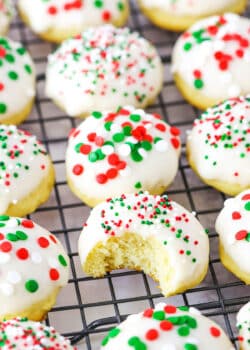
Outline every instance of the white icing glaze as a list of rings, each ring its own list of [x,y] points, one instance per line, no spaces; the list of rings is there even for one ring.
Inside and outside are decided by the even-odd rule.
[[[118,349],[123,350],[137,349],[150,350],[209,350],[213,349],[220,350],[234,350],[232,344],[224,332],[215,322],[204,316],[192,308],[180,308],[162,303],[154,309],[149,309],[137,314],[130,316],[109,333],[103,341],[101,349],[110,350],[114,350]]]
[[[164,190],[172,181],[176,174],[178,167],[178,160],[180,153],[179,129],[171,127],[161,120],[159,115],[148,114],[142,110],[127,106],[116,114],[107,112],[95,112],[84,121],[71,134],[66,155],[67,178],[73,182],[79,193],[91,198],[98,198],[102,200],[118,195],[122,192],[127,193],[136,192],[140,189],[145,190],[150,190],[160,186]]]
[[[6,38],[0,38],[0,122],[5,119],[9,118],[23,111],[32,100],[35,94],[35,68],[31,57],[25,49],[18,43]]]
[[[17,318],[11,320],[0,322],[0,332],[1,346],[3,350],[13,349],[14,348],[17,350],[41,350],[45,349],[62,350],[72,350],[77,349],[70,345],[70,342],[58,333],[56,331],[53,327],[50,327],[38,322],[34,322],[30,321],[25,318]]]
[[[172,71],[180,76],[183,81],[207,97],[221,101],[228,98],[250,93],[250,81],[248,78],[250,75],[250,20],[233,14],[227,14],[223,16],[213,16],[197,22],[185,33],[180,37],[176,43],[173,51],[172,66]]]
[[[199,118],[195,120],[193,128],[188,137],[188,147],[191,159],[200,175],[203,179],[221,181],[225,183],[238,184],[245,186],[250,185],[250,135],[249,131],[250,123],[250,97],[239,97],[241,98],[230,99],[217,106],[209,109],[204,113]]]
[[[4,125],[0,125],[0,206],[0,214],[4,214],[11,203],[15,204],[20,200],[24,198],[37,188],[44,178],[48,176],[51,165],[51,162],[44,147],[36,138],[25,131],[18,129],[12,125],[8,126]]]
[[[12,17],[13,11],[13,6],[11,0],[0,0],[0,35],[5,35],[9,27],[10,22]]]
[[[148,41],[141,37],[136,32],[132,32],[127,28],[117,29],[110,25],[106,25],[95,29],[90,29],[83,33],[77,38],[67,40],[54,53],[50,55],[47,68],[46,91],[47,96],[53,99],[70,115],[74,116],[90,114],[94,110],[116,110],[119,106],[123,106],[129,104],[139,107],[146,105],[154,99],[158,93],[163,81],[163,73],[160,59],[155,49]]]
[[[220,11],[236,4],[238,0],[219,0],[215,1],[193,0],[153,0],[155,1],[149,0],[141,0],[141,4],[145,7],[152,8],[158,8],[164,11],[170,12],[174,15],[187,16],[201,16],[215,14]]]
[[[142,192],[138,194],[123,195],[121,198],[117,198],[102,203],[96,206],[92,211],[83,229],[79,239],[79,255],[84,270],[84,264],[93,248],[100,242],[104,245],[110,237],[121,237],[124,233],[129,232],[139,235],[144,239],[155,238],[165,248],[169,261],[169,266],[172,271],[169,283],[169,292],[178,289],[178,286],[190,284],[190,280],[196,280],[207,268],[209,247],[208,238],[203,228],[196,218],[184,208],[178,204],[169,200],[167,196],[154,196]]]
[[[0,238],[0,298],[1,304],[0,313],[0,317],[10,314],[17,314],[32,306],[34,304],[43,301],[48,297],[59,287],[66,285],[68,278],[69,271],[68,264],[68,258],[60,242],[49,232],[43,228],[29,220],[5,216],[0,216],[0,225],[1,229]],[[39,261],[33,259],[35,253],[39,257]]]
[[[37,0],[19,0],[19,6],[21,10],[26,16],[33,31],[37,33],[43,33],[51,29],[68,32],[70,37],[70,33],[73,27],[73,33],[83,31],[90,27],[97,26],[107,23],[112,23],[118,21],[123,17],[128,5],[127,0],[106,0],[98,1],[99,6],[94,5],[97,1],[93,0],[51,0],[47,1]]]
[[[225,201],[224,207],[220,213],[216,221],[216,230],[219,235],[221,244],[222,244],[225,251],[238,267],[242,271],[250,277],[250,234],[249,236],[250,228],[250,190],[246,190],[241,193],[234,198],[231,198]]]
[[[237,326],[239,330],[239,336],[240,348],[243,350],[249,350],[250,348],[250,302],[249,302],[243,306],[239,311],[237,315]]]

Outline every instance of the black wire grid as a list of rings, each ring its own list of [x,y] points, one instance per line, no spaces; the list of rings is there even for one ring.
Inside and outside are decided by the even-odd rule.
[[[191,128],[194,118],[199,115],[199,111],[186,103],[175,88],[170,72],[170,59],[172,47],[179,34],[161,30],[149,23],[140,13],[135,2],[131,0],[131,15],[129,21],[129,27],[140,32],[143,36],[152,41],[157,48],[162,58],[165,69],[165,80],[162,92],[154,104],[148,110],[160,113],[167,122],[180,128],[182,132],[183,150],[177,177],[167,192],[171,197],[191,211],[196,212],[199,219],[203,225],[209,229],[211,251],[208,275],[201,285],[177,296],[166,299],[159,292],[154,282],[142,272],[123,270],[115,271],[100,279],[93,279],[84,275],[81,269],[77,251],[77,242],[83,223],[88,216],[90,209],[80,202],[69,190],[65,178],[65,152],[69,131],[79,124],[79,120],[66,116],[49,100],[44,95],[44,75],[48,54],[54,49],[51,44],[41,41],[29,31],[17,17],[11,28],[10,35],[13,39],[21,41],[30,52],[33,57],[37,67],[37,96],[34,108],[31,115],[21,127],[37,135],[46,146],[52,157],[55,166],[57,177],[56,185],[49,201],[30,216],[32,220],[52,231],[62,241],[70,257],[71,271],[69,283],[60,293],[56,306],[49,312],[46,322],[71,339],[78,349],[95,350],[99,349],[101,341],[107,331],[125,318],[127,314],[139,312],[162,301],[179,305],[186,305],[196,307],[220,324],[236,345],[237,331],[235,325],[235,316],[240,307],[250,299],[250,287],[246,286],[221,266],[218,256],[218,239],[214,229],[215,220],[222,206],[225,199],[224,195],[200,182],[188,165],[185,156],[185,149],[186,131]],[[246,14],[250,17],[250,3]]]

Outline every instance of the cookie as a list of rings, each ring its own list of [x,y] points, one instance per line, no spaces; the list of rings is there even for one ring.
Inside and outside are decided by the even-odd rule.
[[[163,83],[163,67],[155,48],[145,39],[135,32],[131,32],[129,28],[118,29],[110,25],[89,29],[78,36],[64,42],[54,53],[49,56],[46,77],[46,95],[50,98],[69,115],[82,117],[87,116],[96,110],[107,110],[116,111],[120,106],[133,105],[140,108],[152,103],[160,91]]]
[[[7,34],[9,28],[10,22],[12,18],[13,14],[13,6],[11,0],[1,0],[0,5],[0,36],[3,36]]]
[[[30,350],[50,349],[53,350],[78,350],[71,346],[69,341],[59,334],[53,327],[42,324],[38,322],[34,322],[24,318],[19,317],[11,320],[6,320],[0,323],[0,332],[1,346],[3,349]]]
[[[250,81],[248,78],[250,74],[250,19],[233,14],[227,14],[223,16],[213,16],[197,22],[178,39],[174,47],[172,58],[172,70],[176,84],[182,94],[187,101],[193,105],[201,109],[205,109],[214,105],[226,99],[250,93]]]
[[[172,201],[166,196],[153,196],[143,192],[136,194],[123,195],[106,201],[96,206],[92,211],[81,233],[79,240],[79,255],[84,272],[94,277],[103,277],[107,271],[122,268],[128,268],[142,270],[159,283],[162,293],[167,296],[182,292],[200,283],[206,275],[208,264],[209,244],[207,234],[196,218],[180,205]]]
[[[25,23],[39,36],[43,39],[54,42],[59,43],[66,39],[75,35],[91,27],[99,26],[104,24],[111,23],[117,26],[122,26],[126,23],[129,13],[129,4],[127,0],[103,0],[99,1],[93,0],[51,0],[47,1],[41,0],[19,0],[18,5],[20,14]]]
[[[142,110],[127,106],[115,113],[96,111],[71,132],[66,155],[67,180],[71,189],[79,198],[90,206],[94,206],[108,198],[118,196],[122,193],[130,193],[146,190],[153,194],[162,194],[173,180],[177,172],[181,146],[179,136],[180,132],[178,128],[170,126],[159,118],[159,114],[150,114]]]
[[[192,168],[205,183],[229,195],[236,195],[245,189],[250,187],[250,136],[249,132],[250,120],[250,96],[230,99],[208,110],[195,120],[193,128],[188,136],[187,145],[187,152],[188,160]]]
[[[152,21],[156,25],[164,29],[167,29],[175,31],[182,31],[187,29],[196,22],[201,19],[209,16],[222,14],[226,12],[230,12],[239,13],[243,12],[247,4],[247,0],[221,0],[215,1],[193,0],[192,1],[186,0],[153,0],[155,1],[147,0],[139,0],[139,4],[142,11],[148,19]]]
[[[12,125],[0,125],[0,214],[6,214],[14,216],[24,216],[34,211],[37,207],[48,199],[54,184],[54,168],[50,158],[47,153],[43,145],[32,135],[26,131],[21,130]]]
[[[250,190],[246,190],[234,198],[227,199],[224,204],[224,208],[220,212],[216,221],[216,230],[219,235],[220,254],[220,258],[224,266],[230,271],[247,284],[250,284],[250,210]]]
[[[29,115],[32,107],[35,94],[35,68],[31,57],[24,47],[19,43],[3,37],[0,37],[0,123],[11,124],[19,124]]]
[[[210,319],[202,315],[199,310],[192,307],[176,307],[172,305],[162,303],[157,305],[154,309],[147,309],[143,312],[129,316],[126,320],[110,331],[107,336],[103,339],[101,349],[104,350],[114,350],[118,349],[125,350],[135,349],[148,350],[175,350],[209,350],[213,349],[220,350],[234,350],[234,347],[220,326]]]
[[[0,225],[1,229],[0,238],[0,264],[1,268],[0,283],[0,320],[13,318],[19,316],[28,318],[35,321],[43,319],[54,304],[59,290],[67,283],[69,273],[68,258],[61,244],[54,235],[30,220],[2,215],[0,218]]]
[[[238,341],[239,341],[240,346],[240,350],[249,350],[250,348],[250,302],[249,302],[243,306],[239,311],[237,315],[237,327],[239,331]]]

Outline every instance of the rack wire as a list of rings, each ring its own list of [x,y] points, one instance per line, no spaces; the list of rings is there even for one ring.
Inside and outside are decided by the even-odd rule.
[[[170,64],[171,50],[179,34],[172,33],[158,29],[147,21],[139,11],[135,1],[131,0],[131,15],[129,21],[129,27],[140,32],[143,36],[152,41],[161,55],[165,70],[165,80],[163,90],[156,102],[148,110],[160,113],[167,122],[180,128],[182,132],[182,146],[183,151],[177,176],[174,182],[168,191],[170,197],[197,214],[198,218],[204,226],[208,228],[211,248],[209,272],[202,284],[182,294],[167,299],[162,296],[153,281],[142,272],[123,270],[115,271],[100,279],[93,279],[85,275],[81,270],[77,249],[77,242],[83,223],[88,216],[90,209],[78,200],[69,190],[66,182],[64,165],[65,159],[65,150],[70,129],[76,127],[79,121],[64,114],[49,100],[44,95],[44,75],[48,54],[54,49],[52,45],[42,41],[33,35],[27,27],[17,17],[11,28],[10,37],[23,43],[33,56],[37,69],[37,95],[35,105],[31,115],[24,123],[22,127],[37,135],[46,146],[53,159],[57,176],[54,190],[49,201],[30,216],[31,219],[55,233],[64,245],[70,258],[71,272],[68,286],[64,288],[58,298],[56,306],[49,312],[46,322],[71,339],[78,349],[95,350],[99,349],[101,340],[110,328],[123,320],[127,314],[138,312],[148,307],[152,307],[157,303],[163,301],[177,305],[186,305],[196,307],[221,325],[226,331],[236,346],[237,344],[237,333],[235,325],[235,316],[240,307],[250,299],[250,288],[244,284],[223,268],[218,257],[218,238],[214,230],[215,219],[222,206],[225,199],[224,195],[200,182],[193,173],[186,161],[185,152],[186,131],[191,128],[194,118],[199,115],[199,111],[186,103],[175,88],[170,72]],[[245,15],[250,16],[250,2]]]

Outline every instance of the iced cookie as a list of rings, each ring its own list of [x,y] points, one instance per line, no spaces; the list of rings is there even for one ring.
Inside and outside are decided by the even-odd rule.
[[[154,24],[162,28],[177,31],[182,31],[187,29],[197,21],[208,16],[222,14],[226,12],[233,12],[238,13],[243,12],[247,4],[247,0],[219,0],[215,1],[197,0],[148,0],[139,0],[139,4],[142,11]]]
[[[177,172],[181,146],[179,137],[180,131],[175,127],[171,127],[160,119],[159,114],[149,114],[142,110],[127,106],[115,113],[103,112],[95,112],[80,124],[77,129],[71,131],[66,156],[67,179],[70,187],[75,194],[90,206],[94,206],[108,198],[116,196],[122,193],[129,193],[138,192],[139,189],[148,191],[153,194],[162,194],[173,180]]]
[[[0,0],[0,36],[5,36],[9,28],[10,23],[13,13],[13,7],[12,0]]]
[[[88,30],[74,38],[65,41],[54,53],[49,56],[46,78],[46,95],[49,97],[69,115],[83,117],[88,115],[95,110],[107,110],[116,111],[120,106],[131,105],[138,107],[143,107],[153,102],[161,89],[163,80],[163,70],[161,61],[154,47],[145,39],[135,32],[131,32],[129,28],[118,29],[110,25]]]
[[[129,316],[126,320],[110,331],[107,336],[103,339],[101,346],[101,350],[129,350],[133,349],[144,350],[208,350],[214,349],[219,350],[235,350],[229,339],[219,325],[210,319],[202,315],[199,310],[194,308],[182,307],[178,307],[161,303],[156,306],[155,309],[148,309],[143,312]]]
[[[250,190],[246,190],[238,195],[237,197],[226,200],[223,208],[216,221],[216,230],[219,234],[220,250],[220,257],[224,266],[247,284],[250,284]]]
[[[18,5],[20,14],[24,21],[37,35],[46,40],[59,43],[66,39],[79,33],[91,27],[99,26],[104,24],[111,23],[117,26],[122,26],[126,23],[129,13],[129,5],[127,0],[103,0],[99,1],[93,0],[51,0],[47,1],[41,0],[19,0]]]
[[[0,123],[11,124],[20,124],[29,114],[32,107],[35,94],[35,69],[31,57],[22,45],[7,38],[0,37]]]
[[[182,292],[200,283],[206,274],[208,265],[209,244],[207,234],[196,218],[180,205],[172,201],[166,196],[152,196],[145,192],[137,194],[124,195],[106,201],[96,206],[92,211],[82,231],[79,241],[79,255],[83,269],[86,274],[96,277],[104,276],[106,272],[121,268],[129,268],[139,270],[143,270],[159,283],[162,293],[167,296]]]
[[[239,335],[238,338],[240,346],[240,350],[249,350],[250,348],[250,302],[249,302],[243,306],[239,311],[237,315],[237,327],[239,331]]]
[[[34,211],[37,207],[48,199],[54,184],[54,168],[50,158],[47,153],[43,145],[32,135],[25,131],[16,128],[16,126],[6,125],[0,125],[0,214],[6,214],[14,216],[24,216]]]
[[[223,16],[215,16],[200,21],[196,23],[180,37],[174,47],[172,59],[172,69],[177,86],[185,98],[193,105],[203,109],[210,107],[226,99],[250,93],[250,30],[250,19],[233,14],[227,14]]]
[[[245,189],[250,187],[250,135],[249,131],[250,123],[250,96],[230,99],[208,110],[195,120],[193,128],[188,136],[187,145],[187,149],[188,161],[193,169],[204,182],[229,195],[236,195]]]
[[[0,238],[0,264],[1,268],[0,283],[0,320],[6,319],[10,319],[17,316],[26,317],[32,320],[40,320],[44,318],[47,313],[55,303],[58,292],[67,283],[69,271],[68,264],[68,258],[61,244],[54,235],[30,220],[11,217],[5,215],[0,217],[0,225],[1,229]]]
[[[1,347],[5,350],[9,349],[24,350],[38,350],[42,349],[61,350],[76,350],[76,348],[72,347],[69,341],[62,336],[52,327],[47,326],[38,322],[29,321],[27,318],[21,318],[19,317],[14,319],[0,322],[0,331]]]

